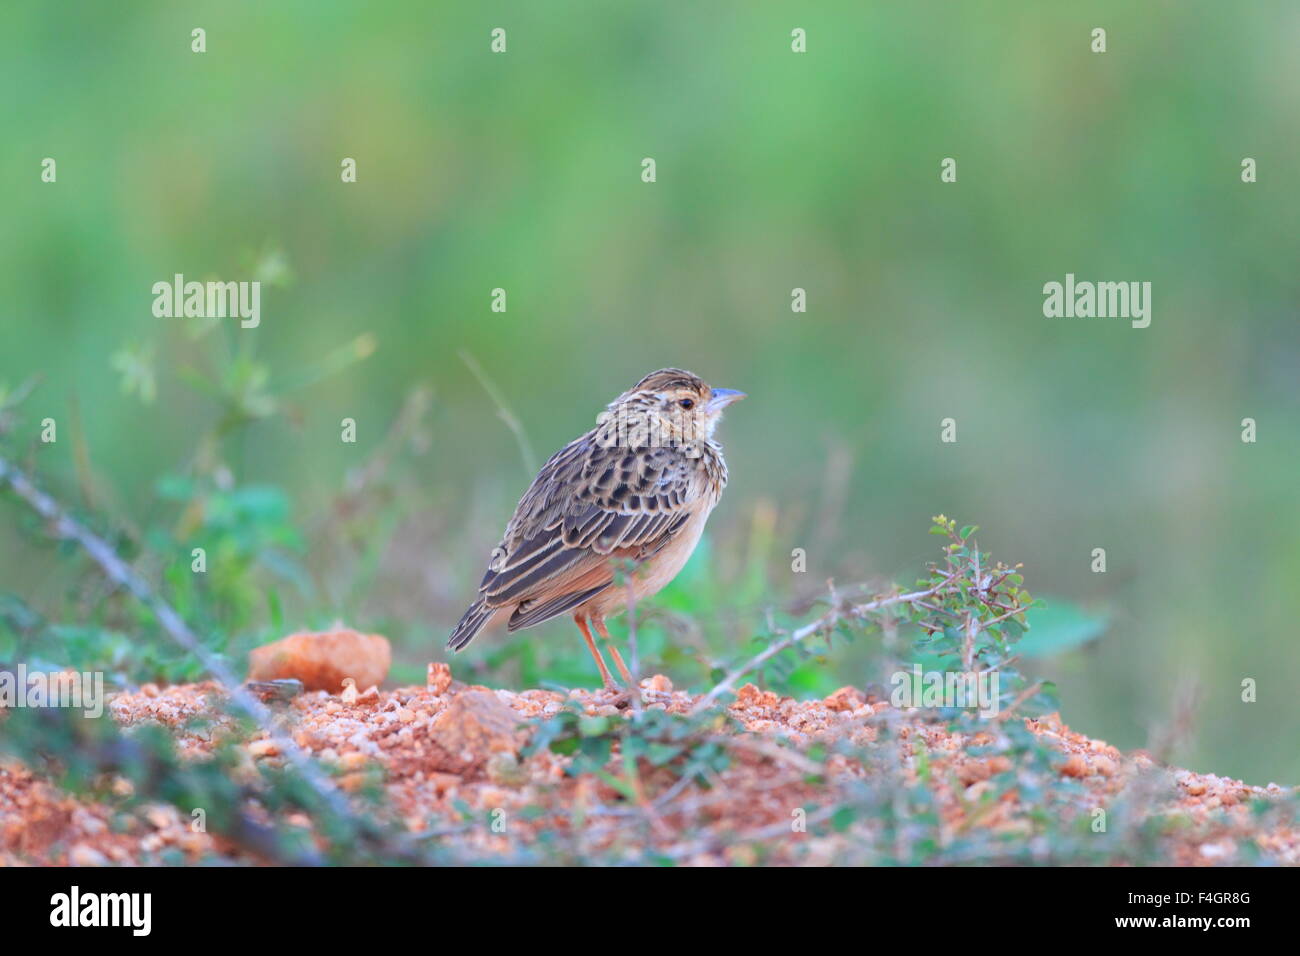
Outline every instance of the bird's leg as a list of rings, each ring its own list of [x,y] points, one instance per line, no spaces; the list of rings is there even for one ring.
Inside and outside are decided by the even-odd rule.
[[[581,632],[589,650],[598,667],[605,689],[613,691],[621,690],[613,680],[595,642],[592,637],[585,618],[576,615],[574,619]]]
[[[628,687],[633,688],[636,684],[620,653],[611,638],[603,618],[593,617],[592,622],[600,636],[604,639],[615,661],[616,666]]]

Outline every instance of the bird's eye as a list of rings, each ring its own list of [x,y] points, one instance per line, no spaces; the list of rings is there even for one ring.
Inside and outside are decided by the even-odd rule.
[[[680,399],[678,403],[681,408],[686,409],[691,409],[694,405],[694,400],[688,398]]]

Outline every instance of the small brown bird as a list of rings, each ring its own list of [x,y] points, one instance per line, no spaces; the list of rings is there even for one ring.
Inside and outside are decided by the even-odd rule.
[[[597,427],[565,446],[545,464],[522,497],[488,563],[477,597],[451,634],[447,647],[460,651],[482,628],[504,618],[510,633],[567,614],[572,614],[608,690],[619,691],[591,635],[589,624],[609,643],[605,618],[627,608],[629,586],[638,602],[658,592],[678,574],[695,548],[711,511],[718,502],[729,477],[720,445],[711,438],[725,408],[745,393],[710,386],[691,372],[671,368],[654,371],[609,404],[597,420]],[[629,689],[633,679],[615,646],[607,644]],[[615,585],[616,572],[630,563],[632,570],[626,586]]]

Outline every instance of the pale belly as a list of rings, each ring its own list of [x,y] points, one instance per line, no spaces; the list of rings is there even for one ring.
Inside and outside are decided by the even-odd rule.
[[[677,537],[635,574],[634,592],[638,603],[655,595],[674,579],[687,562],[697,546],[712,508],[699,510],[681,530]],[[598,617],[615,615],[625,610],[628,602],[627,586],[625,582],[599,594],[580,608],[578,613],[587,613]]]

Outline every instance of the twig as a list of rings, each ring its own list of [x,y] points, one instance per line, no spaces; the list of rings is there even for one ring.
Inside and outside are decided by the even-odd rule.
[[[949,585],[959,572],[954,571],[941,581],[924,590],[879,598],[865,603],[844,608],[836,606],[816,620],[792,632],[780,641],[775,642],[746,662],[729,673],[693,706],[692,713],[698,713],[708,708],[723,694],[732,690],[739,679],[762,665],[774,656],[814,635],[839,623],[841,617],[860,618],[886,607],[913,602],[936,594]]]
[[[1010,717],[1022,704],[1040,691],[1044,685],[1044,681],[1040,680],[1021,691],[1008,707],[998,713],[991,718],[992,722],[999,723]]]
[[[967,609],[965,624],[965,632],[963,648],[963,661],[964,669],[969,673],[973,668],[975,649],[975,642],[981,630],[974,612]],[[978,588],[980,579],[979,558],[978,547],[972,557],[973,572],[971,579]]]
[[[463,349],[458,353],[461,359],[474,375],[497,407],[497,414],[513,433],[517,441],[526,472],[529,478],[536,474],[538,468],[535,455],[519,420],[507,406],[502,395],[471,354]]]
[[[797,751],[781,747],[777,743],[749,736],[738,736],[717,735],[709,739],[723,746],[743,749],[769,758],[778,762],[784,762],[808,775],[822,776],[826,773],[825,765],[809,758]]]

